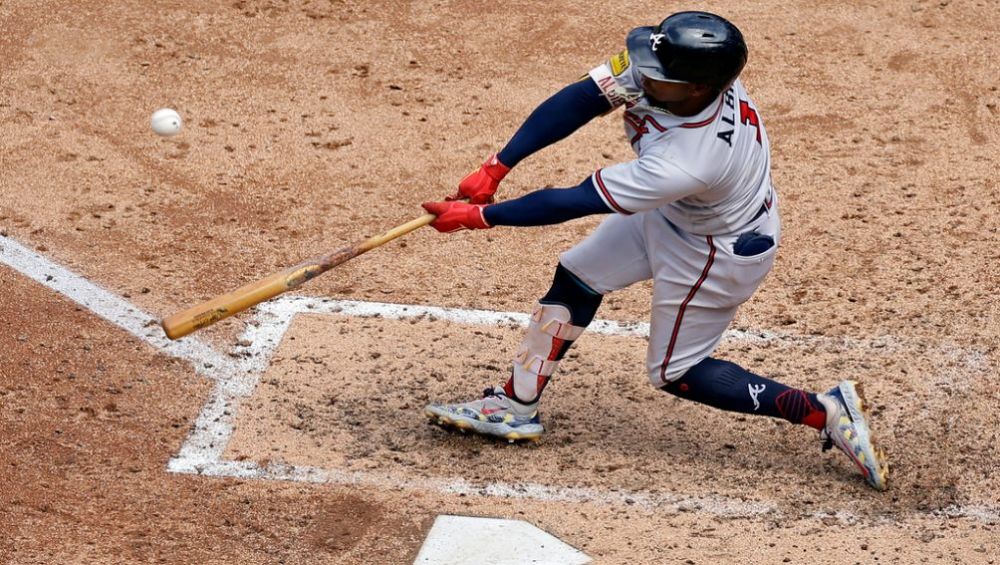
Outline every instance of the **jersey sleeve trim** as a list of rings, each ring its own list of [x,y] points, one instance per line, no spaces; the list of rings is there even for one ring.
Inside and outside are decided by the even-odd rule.
[[[598,169],[593,176],[595,183],[598,188],[598,193],[608,206],[615,211],[624,215],[630,215],[634,213],[627,210],[617,203],[608,190],[601,176],[601,169]]]
[[[627,100],[625,89],[620,86],[615,78],[612,70],[609,65],[605,63],[593,69],[588,73],[590,77],[597,85],[603,95],[614,108],[625,104]]]

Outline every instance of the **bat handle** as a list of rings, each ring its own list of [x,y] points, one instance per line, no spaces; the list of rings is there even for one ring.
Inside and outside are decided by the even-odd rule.
[[[427,225],[433,222],[438,216],[429,213],[397,226],[380,235],[374,236],[363,242],[357,245],[360,254],[384,244],[403,235],[407,234],[419,228]]]

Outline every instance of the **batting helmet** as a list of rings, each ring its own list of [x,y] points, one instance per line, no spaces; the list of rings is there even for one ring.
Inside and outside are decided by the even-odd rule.
[[[641,74],[651,79],[661,81],[705,84],[721,89],[727,89],[740,73],[746,63],[748,51],[742,34],[736,26],[720,16],[706,12],[688,11],[674,14],[668,17],[657,26],[640,27],[632,30],[627,36],[627,46],[630,58]]]

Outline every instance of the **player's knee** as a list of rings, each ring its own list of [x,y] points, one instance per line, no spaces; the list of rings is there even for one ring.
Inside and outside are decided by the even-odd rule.
[[[560,262],[556,269],[552,284],[548,292],[539,301],[544,304],[560,304],[569,309],[571,316],[571,323],[577,326],[586,327],[594,317],[601,303],[603,296],[592,289],[567,269]]]

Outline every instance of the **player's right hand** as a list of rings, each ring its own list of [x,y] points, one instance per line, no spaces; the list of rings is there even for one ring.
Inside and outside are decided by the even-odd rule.
[[[443,202],[426,202],[421,205],[426,211],[438,217],[430,225],[439,232],[448,233],[469,229],[488,229],[492,227],[485,219],[483,211],[485,204],[471,204],[459,201],[447,201]]]
[[[482,164],[480,168],[468,175],[460,181],[457,193],[445,199],[448,201],[467,199],[473,204],[485,204],[492,203],[499,184],[511,169],[499,161],[497,154],[493,154]]]

